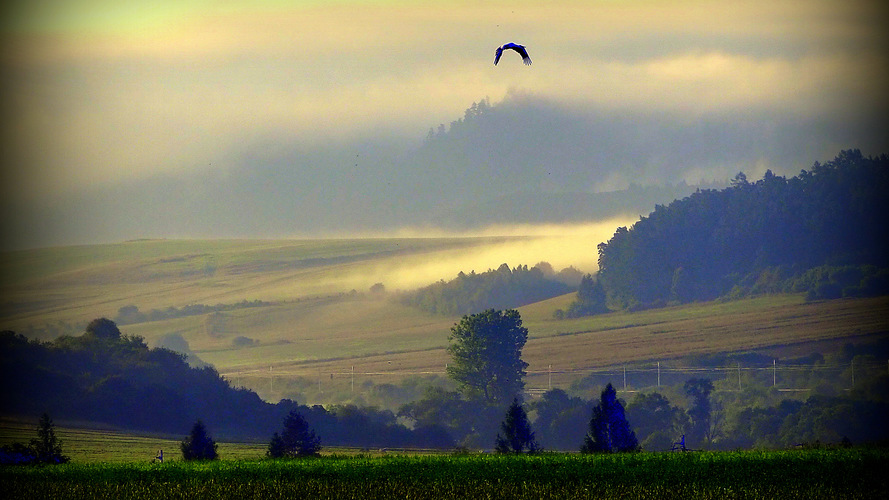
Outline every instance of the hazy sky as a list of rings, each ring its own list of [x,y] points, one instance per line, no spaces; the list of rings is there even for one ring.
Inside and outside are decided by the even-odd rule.
[[[470,104],[487,95],[495,105],[512,91],[543,97],[578,110],[678,115],[692,123],[703,115],[780,116],[782,121],[853,122],[857,128],[882,129],[888,111],[887,10],[879,0],[716,0],[450,1],[446,2],[349,0],[332,1],[160,0],[29,0],[3,3],[1,56],[3,198],[43,204],[86,187],[133,181],[158,175],[227,168],[244,149],[295,145],[344,144],[381,137],[420,141],[430,127],[460,118]],[[526,44],[534,64],[526,68],[515,53],[506,53],[497,68],[492,65],[494,49],[507,40]],[[836,147],[861,147],[866,155],[887,152],[883,134],[856,144],[824,144],[825,151],[837,152]]]

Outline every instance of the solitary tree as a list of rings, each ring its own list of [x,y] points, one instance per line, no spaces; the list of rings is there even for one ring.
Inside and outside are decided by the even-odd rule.
[[[270,441],[266,455],[271,458],[292,458],[314,456],[318,456],[321,447],[320,440],[300,413],[292,409],[284,419],[284,427],[280,435],[276,432]]]
[[[616,396],[616,392],[609,382],[601,394],[600,402],[593,409],[593,413],[589,425],[589,431],[581,448],[581,452],[586,453],[602,452],[606,453],[635,451],[639,449],[638,441],[625,416],[624,408]]]
[[[205,426],[201,420],[197,420],[193,426],[189,435],[181,443],[181,449],[184,460],[214,460],[218,458],[217,449],[217,445],[208,434]]]
[[[495,448],[498,453],[514,453],[519,454],[524,452],[533,453],[539,451],[539,447],[535,439],[534,433],[531,429],[526,413],[517,397],[513,401],[506,413],[505,419],[501,424],[502,435],[498,432],[495,443]]]
[[[520,393],[524,386],[523,379],[527,365],[520,357],[528,336],[528,330],[524,328],[518,311],[512,310],[501,311],[490,309],[481,313],[465,316],[451,330],[449,350],[453,361],[447,368],[448,374],[460,385],[462,390],[470,396],[480,396],[489,402],[506,401],[510,400]]]
[[[63,455],[61,448],[61,441],[56,438],[54,431],[54,425],[48,414],[44,413],[41,417],[38,423],[37,438],[31,439],[30,446],[38,462],[47,463],[64,463],[70,461],[69,457]]]

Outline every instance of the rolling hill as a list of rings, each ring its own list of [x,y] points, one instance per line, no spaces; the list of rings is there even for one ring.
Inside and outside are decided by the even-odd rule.
[[[388,298],[398,291],[454,276],[458,271],[443,264],[460,265],[466,255],[478,255],[491,246],[527,245],[534,237],[478,237],[322,240],[134,241],[117,244],[32,250],[5,254],[2,263],[3,286],[0,290],[0,327],[37,338],[79,333],[90,319],[102,316],[113,318],[126,306],[135,306],[141,312],[177,310],[173,318],[120,325],[125,335],[142,335],[151,346],[173,333],[182,337],[194,353],[237,384],[250,387],[270,401],[289,396],[274,381],[301,377],[342,386],[369,378],[377,382],[400,380],[411,375],[444,375],[449,328],[460,318],[423,313]],[[889,297],[806,303],[802,295],[777,295],[727,302],[696,303],[639,312],[619,312],[579,319],[555,320],[552,313],[574,299],[570,294],[519,308],[531,336],[523,354],[529,365],[529,388],[564,385],[593,368],[721,352],[784,349],[783,353],[806,344],[884,338],[889,330]],[[209,312],[189,314],[185,305],[225,306]],[[383,283],[386,291],[369,291],[375,283]]]

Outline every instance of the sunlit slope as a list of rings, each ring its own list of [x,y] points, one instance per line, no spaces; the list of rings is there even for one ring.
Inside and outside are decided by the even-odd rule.
[[[618,312],[592,317],[560,321],[551,318],[555,309],[566,307],[573,297],[567,295],[519,308],[530,336],[522,357],[529,363],[529,384],[533,386],[552,369],[557,372],[556,378],[574,379],[585,370],[622,364],[724,352],[801,347],[805,353],[819,342],[859,341],[864,337],[889,335],[889,297],[837,300],[807,304],[801,295],[770,296],[722,303],[716,302],[692,304],[632,313]],[[274,364],[273,371],[276,377],[298,376],[331,378],[366,373],[396,377],[434,373],[443,375],[449,359],[446,351],[448,330],[458,318],[427,317],[429,324],[414,330],[417,335],[389,336],[371,326],[364,334],[338,334],[326,339],[306,339],[281,348],[281,352],[293,349],[294,359]],[[256,349],[200,352],[200,356],[217,364],[222,372],[244,383],[250,383],[251,377],[268,381],[270,364],[249,366],[253,355],[246,352]],[[396,310],[394,304],[379,304],[380,312]],[[422,315],[414,312],[412,316],[417,326],[422,320]],[[365,336],[380,342],[361,343],[359,339]],[[304,353],[327,353],[306,357]],[[269,360],[287,357],[269,355]]]
[[[485,238],[384,238],[262,241],[248,240],[212,241],[159,240],[88,246],[41,249],[7,253],[0,256],[0,327],[18,330],[60,322],[83,323],[100,316],[114,317],[122,306],[135,305],[142,311],[197,304],[232,304],[243,300],[286,301],[366,290],[379,281],[389,289],[420,286],[454,275],[459,271],[460,257],[478,249],[524,242],[526,238],[489,237]],[[435,265],[445,262],[455,263],[457,270]],[[496,267],[502,262],[484,265]]]

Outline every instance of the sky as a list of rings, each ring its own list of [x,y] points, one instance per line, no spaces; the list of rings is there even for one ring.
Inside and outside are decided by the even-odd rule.
[[[92,193],[154,182],[237,176],[255,167],[257,177],[285,163],[291,168],[324,170],[330,151],[382,152],[367,176],[338,186],[336,175],[319,182],[317,188],[376,206],[381,199],[365,191],[376,188],[382,171],[421,144],[429,129],[461,118],[468,106],[485,97],[496,107],[516,96],[531,96],[555,110],[620,120],[623,137],[644,133],[650,144],[632,160],[640,171],[603,171],[603,182],[584,189],[622,188],[629,182],[727,180],[742,163],[754,177],[768,168],[786,176],[815,161],[828,161],[842,148],[859,148],[867,155],[889,152],[884,122],[888,115],[887,8],[873,0],[749,0],[733,2],[703,0],[463,1],[440,2],[353,0],[324,1],[168,0],[15,0],[0,7],[0,102],[2,106],[2,198],[8,219],[20,213],[65,213],[66,234],[35,215],[5,224],[6,239],[25,246],[121,239],[139,235],[118,220],[99,232],[102,220],[76,213],[83,208],[66,200],[94,197]],[[657,152],[674,150],[672,129],[699,129],[688,147],[724,145],[726,151],[744,150],[730,130],[710,123],[745,123],[756,152],[692,160],[683,168],[665,169],[680,160]],[[526,44],[534,64],[527,68],[513,52],[493,66],[494,48],[508,41]],[[318,229],[309,225],[226,232],[223,236],[266,236]],[[208,218],[205,227],[182,226],[170,236],[212,236],[221,219]],[[134,218],[141,208],[108,205],[108,210]],[[40,238],[29,240],[23,232],[38,227],[53,227]],[[165,225],[144,229],[151,236],[162,236]],[[425,196],[419,187],[398,196]],[[560,134],[557,121],[546,124],[551,134]],[[293,158],[317,158],[310,168]],[[586,151],[565,164],[582,164]],[[408,178],[416,173],[406,170],[391,175]],[[264,196],[258,191],[241,193],[245,198]],[[396,217],[384,227],[395,228],[402,222]]]

